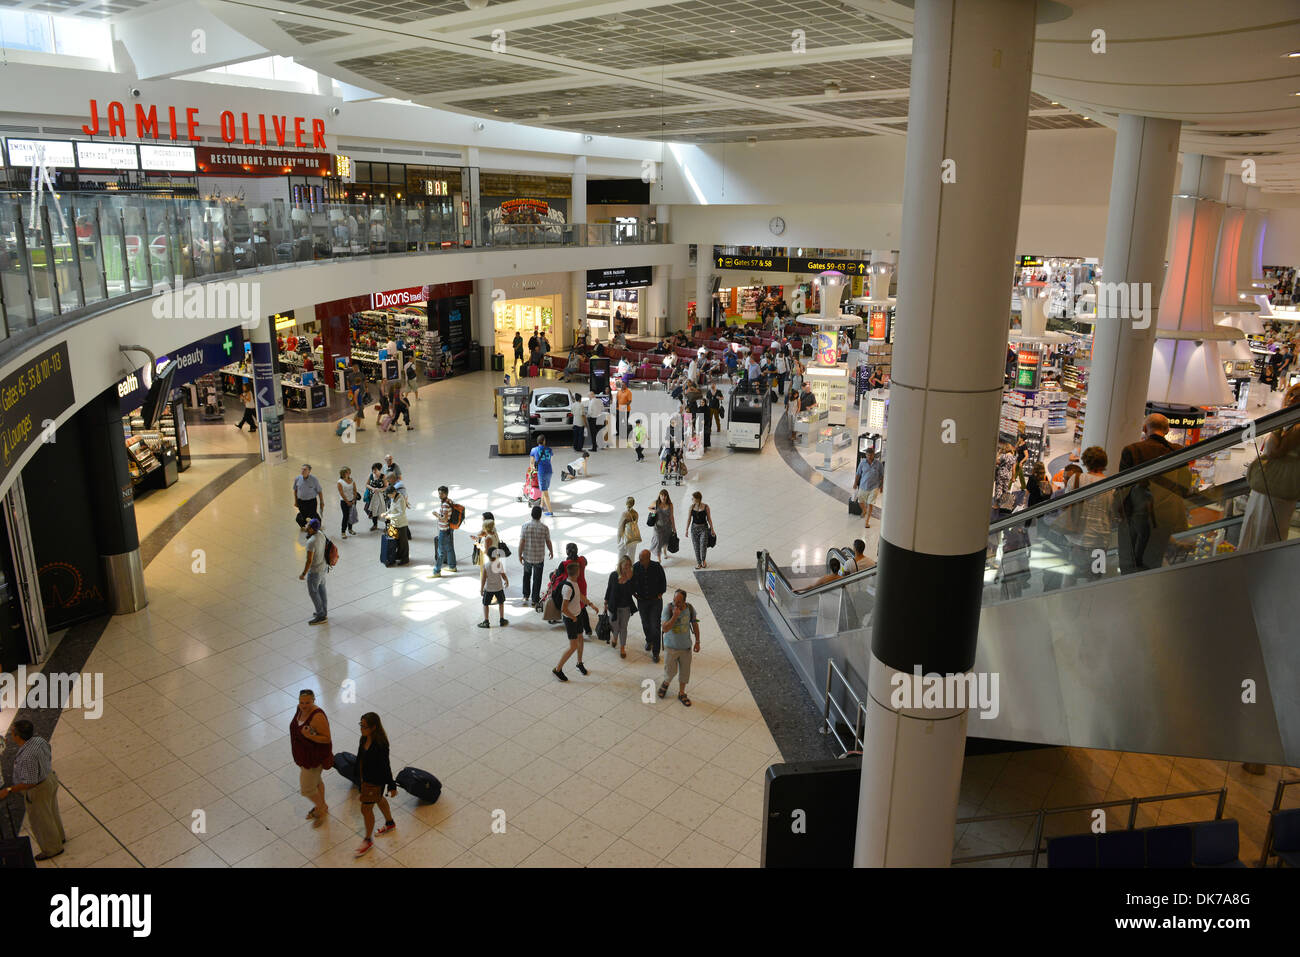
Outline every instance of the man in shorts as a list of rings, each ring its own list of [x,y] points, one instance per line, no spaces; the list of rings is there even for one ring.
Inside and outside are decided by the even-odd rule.
[[[675,675],[679,681],[678,699],[685,706],[691,706],[691,702],[686,693],[686,687],[690,677],[692,654],[700,651],[700,638],[698,618],[694,609],[686,600],[686,591],[679,589],[674,592],[673,602],[662,611],[662,627],[665,664],[664,679],[658,688],[658,697],[664,698]],[[692,632],[694,637],[693,648],[691,643]]]
[[[868,448],[863,459],[859,464],[855,475],[854,486],[855,495],[861,505],[864,518],[864,528],[870,528],[870,520],[874,503],[878,495],[883,489],[883,465],[876,461],[875,451]]]

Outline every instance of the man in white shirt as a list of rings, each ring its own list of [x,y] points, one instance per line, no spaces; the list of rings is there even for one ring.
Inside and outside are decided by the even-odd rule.
[[[299,580],[306,580],[308,592],[314,606],[315,613],[308,623],[313,626],[327,621],[327,598],[324,577],[328,569],[326,558],[326,536],[322,530],[319,517],[313,517],[308,520],[306,527],[309,536],[306,541],[306,561]]]
[[[409,521],[407,515],[409,504],[406,488],[399,478],[391,477],[388,489],[388,498],[389,506],[382,516],[397,532],[396,544],[386,567],[409,564]]]
[[[776,353],[774,364],[777,378],[778,394],[784,399],[789,368],[789,364],[783,350]]]
[[[592,390],[586,403],[586,416],[591,444],[591,452],[599,451],[598,436],[605,413],[605,407],[599,396]]]

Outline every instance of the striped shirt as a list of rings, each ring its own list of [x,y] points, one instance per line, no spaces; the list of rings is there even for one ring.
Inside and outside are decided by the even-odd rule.
[[[549,528],[540,521],[529,521],[521,528],[520,559],[531,563],[540,563],[545,560],[550,542]]]
[[[40,736],[34,736],[18,750],[14,763],[14,781],[18,784],[38,784],[50,774],[52,763],[52,753],[48,742]]]

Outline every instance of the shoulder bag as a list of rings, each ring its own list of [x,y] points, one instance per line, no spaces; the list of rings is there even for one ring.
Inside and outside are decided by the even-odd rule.
[[[1249,487],[1254,491],[1273,498],[1289,500],[1300,499],[1300,457],[1294,454],[1271,458],[1261,455],[1248,467],[1246,475]]]

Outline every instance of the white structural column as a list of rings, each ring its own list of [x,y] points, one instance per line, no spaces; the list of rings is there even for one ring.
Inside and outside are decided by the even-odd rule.
[[[1163,275],[1180,128],[1180,121],[1121,114],[1115,148],[1101,279],[1106,283],[1150,283],[1151,322],[1142,329],[1129,319],[1110,316],[1100,293],[1084,426],[1083,447],[1100,446],[1106,450],[1112,470],[1117,467],[1122,447],[1138,439],[1145,411]]]
[[[478,339],[479,345],[487,347],[487,362],[484,368],[490,368],[490,360],[495,347],[494,315],[492,291],[495,284],[494,279],[477,279],[473,281],[474,287],[472,310],[472,327],[475,331],[474,338]]]
[[[569,216],[569,222],[575,224],[586,224],[588,220],[587,201],[587,156],[575,156],[573,162],[573,172],[571,178],[571,194]]]
[[[552,344],[557,349],[570,347],[575,340],[576,331],[585,327],[587,316],[587,270],[578,270],[570,273],[571,284],[565,316],[562,341]]]
[[[642,319],[638,331],[642,335],[661,336],[665,334],[668,323],[668,286],[671,268],[666,265],[653,266],[652,285],[641,290],[640,314]]]
[[[712,252],[713,247],[711,243],[697,243],[696,283],[695,298],[697,309],[697,317],[702,324],[707,327],[711,325],[711,294],[713,275],[711,267],[713,263]]]
[[[880,545],[855,854],[856,866],[948,866],[951,855],[966,732],[966,709],[953,700],[936,703],[896,698],[893,678],[914,672],[964,675],[974,664],[1008,325],[1007,296],[1019,219],[1035,29],[1035,0],[916,0],[903,208],[904,216],[885,484],[889,494]]]

